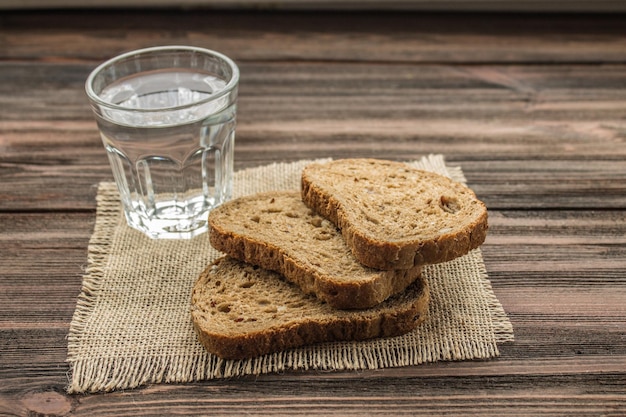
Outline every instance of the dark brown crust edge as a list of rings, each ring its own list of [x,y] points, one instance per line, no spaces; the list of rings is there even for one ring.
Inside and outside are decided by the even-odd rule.
[[[337,309],[362,309],[376,306],[391,296],[404,290],[421,275],[421,266],[416,266],[404,270],[390,271],[379,271],[377,279],[357,284],[341,283],[334,282],[329,278],[308,269],[289,256],[280,248],[233,233],[220,227],[219,222],[213,216],[209,215],[209,241],[214,248],[229,255],[234,258],[281,274],[288,280],[299,286],[306,294],[312,294]]]
[[[358,341],[382,337],[392,337],[402,335],[414,330],[425,320],[430,297],[426,281],[421,277],[409,287],[420,287],[416,289],[417,295],[411,304],[407,305],[405,309],[384,311],[376,318],[355,314],[353,319],[343,318],[327,323],[322,323],[311,320],[297,326],[271,328],[266,331],[250,334],[246,337],[230,337],[219,334],[211,333],[201,327],[197,320],[193,320],[198,339],[207,351],[227,360],[240,360],[278,352],[293,348],[325,342],[342,341]]]
[[[466,254],[470,251],[479,247],[485,241],[488,228],[488,214],[484,203],[477,200],[483,209],[482,215],[467,228],[458,232],[444,235],[435,240],[420,242],[408,242],[403,245],[390,242],[384,242],[373,240],[360,231],[356,226],[348,223],[343,213],[343,209],[340,203],[307,179],[305,170],[301,179],[301,193],[303,202],[321,216],[326,218],[338,227],[356,259],[363,264],[370,267],[383,270],[406,269],[419,265],[434,264],[449,261]]]

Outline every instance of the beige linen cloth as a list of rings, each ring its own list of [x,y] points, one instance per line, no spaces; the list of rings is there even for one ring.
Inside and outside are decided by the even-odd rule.
[[[118,193],[113,183],[101,183],[98,190],[96,224],[88,247],[88,264],[68,336],[68,360],[70,367],[68,393],[107,391],[132,388],[151,383],[186,382],[292,370],[357,370],[416,365],[428,362],[493,358],[499,355],[498,344],[513,340],[513,329],[505,312],[494,294],[479,250],[450,262],[423,268],[431,289],[431,301],[426,322],[415,331],[404,336],[360,342],[329,343],[295,349],[248,360],[223,360],[207,352],[197,340],[190,317],[190,296],[193,283],[206,266],[220,254],[211,248],[206,234],[190,240],[152,240],[127,226],[120,206]],[[294,163],[281,163],[235,172],[234,197],[276,189],[298,189],[302,167],[312,161],[299,161]],[[461,182],[465,181],[460,167],[446,167],[442,155],[432,155],[409,163],[416,167],[449,176]]]

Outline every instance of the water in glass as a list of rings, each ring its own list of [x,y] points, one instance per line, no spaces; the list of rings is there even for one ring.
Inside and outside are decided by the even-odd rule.
[[[125,214],[130,225],[155,238],[189,238],[206,231],[208,211],[231,196],[236,105],[227,95],[219,96],[226,83],[213,75],[193,70],[176,69],[143,73],[120,79],[105,88],[99,96],[105,101],[118,106],[104,109],[98,120],[101,134],[125,208]]]

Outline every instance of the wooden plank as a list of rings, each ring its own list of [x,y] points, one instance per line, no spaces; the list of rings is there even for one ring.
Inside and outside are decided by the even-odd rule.
[[[537,409],[549,415],[601,415],[618,416],[626,408],[622,388],[625,381],[623,377],[612,375],[580,375],[567,377],[563,375],[531,376],[522,379],[515,376],[493,377],[463,377],[441,378],[403,375],[400,379],[385,373],[367,371],[360,374],[346,373],[312,376],[306,385],[300,384],[300,379],[287,375],[232,380],[180,385],[155,385],[139,391],[120,392],[104,395],[78,396],[66,396],[54,389],[27,392],[0,399],[0,408],[20,415],[35,410],[42,413],[53,406],[65,406],[72,410],[72,415],[88,415],[99,409],[98,415],[151,415],[174,411],[186,415],[211,414],[226,415],[364,415],[392,414],[397,415],[430,415],[444,413],[457,414],[461,409],[463,415],[536,415]],[[406,386],[408,382],[411,389],[398,390],[400,386]]]
[[[439,0],[435,2],[427,0],[389,0],[382,2],[375,0],[343,0],[337,1],[319,0],[154,0],[92,0],[88,3],[78,0],[4,0],[0,5],[0,10],[22,9],[109,8],[119,8],[132,9],[136,8],[197,9],[205,8],[234,10],[272,10],[343,11],[347,10],[354,11],[370,10],[383,11],[417,11],[506,12],[624,12],[626,8],[623,3],[615,0],[597,0],[593,2],[582,0],[554,0],[548,3],[535,0],[493,0],[488,2],[475,0]]]
[[[580,128],[583,132],[569,131],[571,136],[582,133],[593,133],[601,137],[624,132],[620,117],[626,100],[626,94],[621,87],[626,79],[625,65],[572,65],[567,67],[543,65],[506,66],[497,65],[465,66],[452,65],[333,63],[241,63],[240,116],[242,122],[264,122],[267,128],[293,130],[294,124],[309,120],[334,122],[364,119],[387,120],[415,118],[432,123],[431,129],[442,129],[436,124],[443,119],[462,118],[472,128],[471,120],[485,119],[505,134],[520,133],[520,121],[543,121],[546,129],[559,130]],[[0,62],[0,68],[6,81],[0,85],[0,103],[3,109],[2,122],[54,120],[57,126],[71,127],[71,121],[93,121],[84,90],[84,82],[96,63]],[[500,119],[512,124],[508,133]],[[594,126],[593,122],[606,122]]]
[[[459,160],[461,154],[448,147],[438,147],[432,151],[443,151],[451,165],[462,165],[469,180],[468,184],[487,205],[489,209],[570,209],[593,210],[598,208],[609,209],[623,209],[626,205],[626,187],[624,162],[598,160],[579,165],[579,159],[554,161],[548,160],[514,161],[498,163],[500,171],[493,169],[495,163],[489,160],[477,161]],[[0,184],[0,211],[17,211],[94,210],[98,181],[112,181],[110,169],[101,149],[92,151],[102,161],[96,165],[67,166],[0,163],[0,167],[19,171],[20,181],[10,180]],[[237,169],[280,161],[291,161],[303,158],[330,157],[373,157],[404,160],[416,159],[431,152],[415,145],[391,151],[384,151],[375,146],[333,149],[318,148],[317,152],[301,153],[288,150],[281,151],[279,147],[273,147],[270,154],[260,154],[256,151],[258,144],[247,150],[240,139],[235,155],[246,162],[237,164]]]
[[[73,61],[86,59],[99,61],[127,50],[158,44],[189,44],[217,49],[240,61],[269,60],[309,60],[322,61],[492,63],[502,62],[587,63],[610,62],[625,63],[623,51],[626,47],[626,30],[621,15],[572,15],[558,16],[493,14],[489,15],[456,14],[448,15],[409,13],[241,13],[233,14],[205,11],[160,13],[147,10],[109,12],[100,10],[91,14],[78,11],[29,13],[4,12],[0,17],[2,25],[0,48],[0,57],[15,60]]]

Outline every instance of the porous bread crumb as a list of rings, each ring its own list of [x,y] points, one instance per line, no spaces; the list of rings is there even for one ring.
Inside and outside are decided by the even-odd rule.
[[[424,320],[429,298],[426,282],[420,278],[412,283],[405,291],[372,308],[365,310],[337,310],[315,297],[307,295],[275,273],[228,257],[224,257],[217,260],[202,273],[194,285],[192,293],[191,312],[193,323],[199,338],[208,351],[227,359],[242,359],[313,343],[344,340],[359,340],[400,335],[413,329]],[[214,288],[222,288],[219,293]]]
[[[209,216],[209,234],[211,244],[217,249],[238,259],[281,273],[289,280],[300,286],[305,293],[313,294],[337,308],[364,308],[374,306],[392,295],[405,289],[420,273],[419,267],[401,271],[381,271],[366,267],[355,259],[340,233],[332,223],[307,208],[301,200],[299,192],[294,190],[261,193],[232,200],[213,210]]]
[[[487,229],[487,208],[468,187],[441,175],[412,168],[403,163],[372,159],[344,159],[321,164],[310,164],[302,172],[302,198],[305,204],[340,228],[345,239],[357,259],[362,263],[374,268],[388,269],[409,268],[415,265],[443,262],[465,254],[483,243]]]

